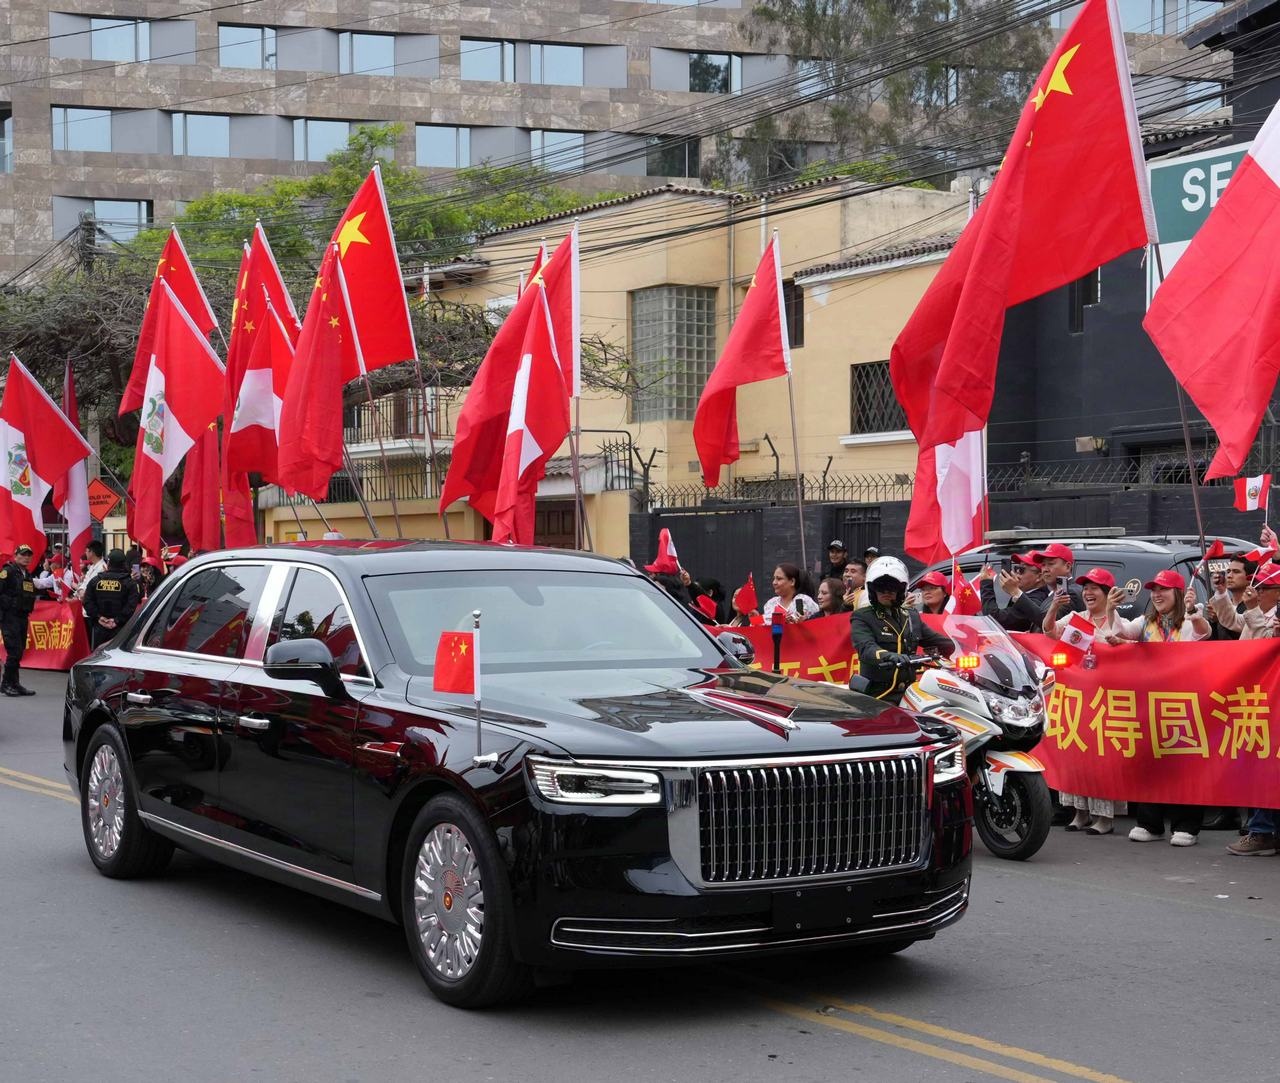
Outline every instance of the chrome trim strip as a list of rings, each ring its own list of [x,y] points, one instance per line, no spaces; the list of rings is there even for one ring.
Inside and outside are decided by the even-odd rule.
[[[699,770],[733,768],[802,766],[841,763],[868,759],[879,760],[921,757],[952,746],[955,742],[845,753],[836,752],[797,756],[748,757],[710,760],[590,759],[573,758],[571,762],[577,765],[597,767],[624,767]]]
[[[737,928],[727,929],[715,932],[693,933],[670,930],[628,930],[611,927],[601,928],[581,927],[563,924],[567,921],[581,920],[583,919],[558,919],[553,928],[563,933],[579,933],[587,935],[632,936],[657,936],[678,937],[684,939],[703,939],[711,937],[723,937],[767,933],[772,930],[772,926]]]
[[[363,898],[378,902],[382,901],[382,895],[360,886],[309,870],[230,842],[211,836],[149,812],[138,810],[140,819],[163,830],[167,830],[262,863],[295,876],[349,892]]]

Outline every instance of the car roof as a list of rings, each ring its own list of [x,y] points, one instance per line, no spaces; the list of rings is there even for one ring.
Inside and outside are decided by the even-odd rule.
[[[1064,544],[1077,554],[1082,552],[1128,554],[1144,553],[1178,558],[1192,553],[1200,555],[1199,537],[1188,535],[1141,536],[1073,538],[1067,534],[1009,541],[990,542],[968,551],[964,556],[986,553],[1006,554],[1044,548],[1053,543]],[[1221,540],[1228,551],[1253,549],[1256,544],[1238,538],[1222,537]]]

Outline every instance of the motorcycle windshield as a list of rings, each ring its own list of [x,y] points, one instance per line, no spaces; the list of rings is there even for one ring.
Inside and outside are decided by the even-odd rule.
[[[1035,657],[1022,650],[1004,628],[991,618],[983,616],[962,616],[950,614],[944,618],[943,631],[957,645],[951,659],[972,675],[978,685],[1002,694],[1014,696],[1030,696],[1038,693],[1042,682]]]

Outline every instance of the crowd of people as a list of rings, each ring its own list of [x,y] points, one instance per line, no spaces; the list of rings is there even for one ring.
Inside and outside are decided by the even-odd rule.
[[[1228,555],[1224,567],[1210,575],[1204,602],[1180,571],[1164,568],[1143,585],[1150,595],[1144,614],[1126,619],[1118,611],[1130,598],[1107,568],[1093,567],[1077,575],[1073,550],[1060,542],[1013,556],[998,569],[985,564],[976,579],[982,613],[1013,632],[1037,632],[1060,639],[1075,614],[1093,630],[1093,641],[1106,644],[1241,640],[1280,636],[1280,566],[1267,558],[1280,550],[1280,538],[1266,526],[1258,553]],[[936,570],[919,577],[912,591],[904,563],[873,548],[854,558],[838,538],[829,544],[827,567],[815,583],[794,563],[777,564],[771,578],[772,595],[761,605],[751,578],[727,599],[719,581],[694,579],[675,559],[645,567],[655,579],[706,623],[745,626],[781,621],[790,624],[841,616],[848,620],[868,694],[897,704],[914,677],[911,660],[919,648],[950,656],[953,643],[922,620],[922,614],[942,614],[951,608],[952,577]],[[1131,812],[1137,822],[1128,839],[1142,843],[1164,839],[1167,823],[1172,846],[1194,846],[1204,825],[1205,808],[1124,802],[1062,792],[1058,799],[1069,817],[1064,830],[1096,836],[1113,834],[1115,818]],[[1277,853],[1280,810],[1252,809],[1242,812],[1240,838],[1226,848],[1237,856],[1262,856]],[[1084,665],[1092,664],[1092,648],[1085,652]],[[1005,601],[996,595],[997,580]]]

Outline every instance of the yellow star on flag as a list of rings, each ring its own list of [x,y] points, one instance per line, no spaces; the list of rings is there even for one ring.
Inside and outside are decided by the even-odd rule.
[[[1034,94],[1035,110],[1039,111],[1050,94],[1056,91],[1069,95],[1073,95],[1073,91],[1066,79],[1066,69],[1081,45],[1077,44],[1062,54],[1056,63],[1047,85],[1043,90],[1037,86]]]
[[[158,261],[155,273],[155,277],[160,277],[162,273],[162,269],[167,261],[166,257],[161,257]]]
[[[320,289],[324,285],[323,281],[321,277],[317,276],[314,283],[314,289]]]
[[[245,331],[248,333],[252,333],[255,329],[255,325],[252,321],[246,320],[243,326]]]
[[[459,654],[464,656],[467,654],[468,646],[467,642],[465,640],[459,643]]]
[[[361,212],[344,222],[337,239],[339,247],[340,258],[344,258],[350,245],[356,243],[368,245],[372,243],[359,231],[367,212]]]
[[[340,324],[339,318],[335,316],[329,317],[329,324],[331,328],[338,328]]]

